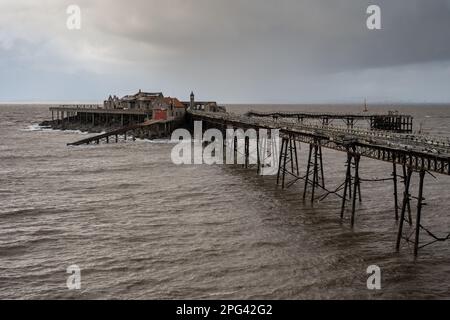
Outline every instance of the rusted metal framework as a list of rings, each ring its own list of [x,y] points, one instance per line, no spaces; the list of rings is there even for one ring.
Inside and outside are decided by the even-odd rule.
[[[443,237],[438,237],[422,225],[421,221],[424,202],[424,183],[426,174],[433,174],[450,175],[450,140],[446,138],[439,138],[422,135],[415,135],[357,130],[345,130],[304,125],[287,121],[272,120],[267,117],[257,117],[245,115],[236,115],[224,113],[209,113],[191,110],[188,114],[189,121],[202,121],[209,128],[261,129],[280,129],[281,149],[279,153],[279,167],[277,177],[277,184],[281,184],[282,188],[288,188],[300,180],[304,181],[303,199],[305,199],[310,187],[311,202],[320,201],[332,194],[338,196],[341,200],[340,218],[344,218],[347,204],[351,203],[351,214],[350,223],[353,228],[355,222],[357,200],[362,201],[361,192],[361,182],[368,181],[391,181],[394,185],[394,216],[398,223],[398,229],[396,247],[400,251],[401,239],[414,244],[414,255],[417,256],[419,249],[437,242],[445,241],[450,239],[450,233]],[[322,148],[326,148],[344,152],[347,156],[346,165],[345,181],[334,190],[328,190],[325,186],[324,170],[322,158]],[[369,158],[390,163],[393,169],[390,177],[382,179],[364,179],[360,177],[359,167],[362,158]],[[419,189],[417,197],[417,208],[416,212],[414,234],[405,237],[403,227],[405,222],[412,224],[410,184],[413,173],[419,173]],[[300,148],[301,143],[307,144],[309,148],[308,158],[305,175],[300,175],[297,152]],[[432,240],[426,243],[420,243],[420,234],[423,230]],[[399,205],[400,189],[402,185],[404,189],[400,207]],[[325,191],[322,195],[316,196],[317,189]],[[402,170],[402,174],[398,174],[398,165]]]
[[[347,128],[352,129],[357,122],[363,120],[367,121],[371,130],[380,130],[401,133],[412,133],[413,129],[413,117],[409,115],[396,113],[380,114],[372,114],[326,113],[286,112],[263,112],[251,111],[245,114],[247,117],[271,118],[275,120],[282,119],[296,119],[299,123],[304,124],[304,120],[311,119],[319,120],[322,125],[325,126],[331,125],[333,121],[338,120],[343,121]]]
[[[143,133],[141,132],[151,133],[162,133],[163,136],[167,136],[172,130],[174,125],[174,121],[167,121],[160,120],[156,121],[151,121],[147,123],[143,123],[125,126],[121,128],[117,129],[91,137],[86,138],[78,141],[66,144],[69,146],[75,146],[93,143],[99,144],[102,140],[109,144],[111,138],[117,143],[119,142],[119,137],[122,137],[126,141],[128,137],[131,137],[133,141],[137,139],[135,137]]]

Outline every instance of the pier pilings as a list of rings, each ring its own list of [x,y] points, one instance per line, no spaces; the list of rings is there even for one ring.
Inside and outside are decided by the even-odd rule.
[[[304,125],[302,121],[306,118],[306,114],[297,114],[298,122],[282,122],[281,115],[276,114],[270,119],[265,115],[244,116],[190,111],[190,122],[202,121],[203,127],[223,129],[229,127],[236,129],[263,129],[280,128],[280,149],[273,152],[277,157],[276,183],[283,189],[290,188],[299,181],[304,181],[302,193],[304,201],[310,193],[311,205],[319,203],[329,196],[337,196],[340,200],[339,219],[344,222],[348,204],[350,204],[350,229],[356,226],[358,203],[362,203],[361,186],[364,182],[394,183],[392,210],[393,209],[392,221],[399,226],[395,243],[396,252],[400,250],[402,241],[413,243],[413,253],[416,257],[421,249],[434,243],[450,240],[450,233],[446,236],[437,236],[423,225],[423,209],[425,205],[425,174],[450,175],[450,141],[418,135],[404,135],[392,132],[412,130],[412,117],[407,116],[399,122],[397,115],[392,115],[392,119],[385,118],[374,125],[379,127],[379,132],[366,131],[351,128],[356,118],[349,117],[347,124],[349,128],[345,130],[333,128],[328,118],[319,126]],[[330,189],[325,186],[325,175],[322,148],[344,152],[346,156],[344,181],[334,189]],[[386,178],[367,178],[361,177],[360,165],[363,157],[387,163],[391,166]],[[303,143],[307,145],[307,162],[302,164],[307,170],[303,176],[299,171],[298,153]],[[410,192],[413,173],[418,173],[419,177],[418,196],[412,198]],[[411,207],[411,199],[417,199],[417,206],[414,222]],[[404,228],[405,222],[415,229],[413,233],[405,235]],[[432,238],[427,242],[420,239],[425,235]],[[248,151],[247,143],[244,152],[247,158]],[[237,150],[233,150],[236,158]],[[403,194],[402,201],[398,198]],[[260,172],[258,159],[258,174]]]

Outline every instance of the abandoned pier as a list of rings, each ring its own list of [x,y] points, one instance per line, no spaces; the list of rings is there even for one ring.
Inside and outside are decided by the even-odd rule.
[[[182,102],[174,98],[166,98],[160,93],[144,93],[140,91],[135,95],[120,99],[111,97],[102,105],[70,105],[51,107],[52,120],[42,124],[60,129],[75,129],[106,132],[78,141],[67,143],[71,145],[78,145],[103,142],[110,143],[129,139],[167,137],[178,127],[192,128],[194,121],[201,121],[203,130],[214,128],[224,133],[228,129],[257,130],[256,147],[260,148],[259,129],[279,129],[281,149],[275,151],[279,163],[276,182],[283,190],[301,182],[303,189],[299,196],[314,204],[332,195],[340,198],[340,207],[336,210],[341,219],[349,212],[351,228],[355,223],[358,203],[362,201],[361,183],[371,180],[360,178],[360,163],[365,157],[390,164],[391,170],[386,174],[387,178],[373,180],[393,184],[394,190],[392,200],[393,219],[397,222],[398,229],[394,240],[396,251],[400,250],[402,241],[413,244],[413,252],[416,257],[420,249],[435,243],[450,240],[450,234],[438,236],[423,225],[422,220],[426,192],[425,185],[427,175],[450,176],[450,139],[413,133],[413,120],[411,116],[391,112],[386,114],[352,114],[280,112],[264,113],[254,111],[241,115],[228,113],[214,102],[197,102],[192,93],[190,101]],[[347,168],[341,184],[334,188],[327,187],[322,152],[323,147],[346,153],[346,161],[342,165]],[[244,149],[245,167],[259,173],[264,163],[258,150],[256,164],[250,165],[250,141],[246,136]],[[418,175],[418,195],[410,193],[413,175]],[[299,162],[299,153],[306,149],[308,160],[303,164]],[[412,225],[413,233],[405,232],[405,224]],[[357,122],[364,122],[364,126],[357,126]],[[308,148],[300,148],[300,144],[306,144]],[[234,142],[235,158],[238,151]]]

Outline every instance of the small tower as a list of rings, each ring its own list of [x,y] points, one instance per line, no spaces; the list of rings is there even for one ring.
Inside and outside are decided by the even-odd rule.
[[[194,110],[195,102],[195,97],[193,92],[191,92],[190,99],[190,109],[193,110]]]

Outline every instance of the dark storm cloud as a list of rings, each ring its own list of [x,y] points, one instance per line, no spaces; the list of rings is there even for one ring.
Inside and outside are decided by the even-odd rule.
[[[231,55],[234,59],[234,52],[239,51],[243,58],[251,60],[261,57],[281,64],[288,59],[294,66],[299,63],[311,65],[326,71],[330,68],[341,69],[379,67],[450,59],[450,1],[442,0],[425,1],[419,0],[390,0],[370,1],[348,0],[334,1],[314,0],[304,1],[292,0],[270,1],[253,0],[241,1],[187,0],[189,1],[169,1],[160,9],[153,1],[143,1],[141,5],[124,10],[118,7],[109,14],[101,17],[97,24],[102,30],[147,43],[166,47],[184,57],[215,55],[218,61]],[[382,31],[371,31],[366,28],[366,8],[373,3],[379,4],[382,11]]]
[[[288,102],[308,100],[359,99],[366,96],[375,99],[395,99],[450,100],[450,95],[441,91],[442,83],[450,85],[450,0],[362,0],[193,0],[75,1],[82,9],[83,27],[79,32],[68,32],[65,28],[65,3],[49,0],[41,4],[24,0],[5,0],[0,6],[0,54],[8,59],[8,63],[3,62],[8,74],[21,74],[28,82],[36,80],[33,72],[37,69],[51,79],[50,73],[57,73],[60,80],[68,73],[72,84],[72,79],[86,78],[90,90],[82,83],[74,86],[72,93],[81,96],[95,88],[99,98],[110,92],[130,90],[135,87],[154,87],[182,94],[191,89],[199,90],[211,97],[229,101],[273,101]],[[371,3],[381,6],[382,30],[372,31],[366,28],[366,9]],[[89,83],[105,74],[105,81]],[[26,42],[34,54],[27,54]],[[7,80],[0,78],[0,82],[12,86]],[[10,97],[0,91],[0,98]]]

